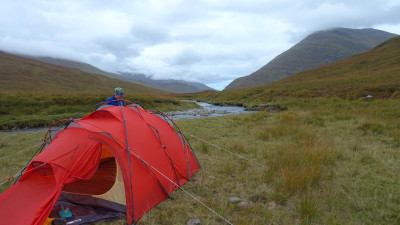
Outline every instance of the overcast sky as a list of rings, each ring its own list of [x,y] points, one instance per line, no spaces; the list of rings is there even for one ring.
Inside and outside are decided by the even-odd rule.
[[[337,27],[358,28],[374,28],[400,34],[400,0],[226,0],[196,0],[192,1],[166,0],[38,0],[0,0],[0,49],[9,52],[70,59],[85,62],[110,72],[120,71],[142,73],[150,75],[157,79],[181,79],[201,82],[218,89],[222,89],[234,79],[248,75],[255,71],[314,31]]]

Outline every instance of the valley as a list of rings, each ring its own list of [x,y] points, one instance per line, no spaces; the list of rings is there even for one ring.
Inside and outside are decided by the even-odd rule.
[[[165,200],[143,215],[138,224],[187,224],[189,219],[201,218],[203,224],[224,224],[221,219],[186,193],[190,194],[234,224],[399,224],[400,194],[398,190],[400,167],[400,60],[400,38],[396,36],[364,52],[324,65],[314,67],[264,85],[220,91],[208,90],[197,93],[182,93],[178,94],[79,70],[3,53],[0,54],[0,76],[1,80],[0,103],[0,129],[5,130],[28,127],[33,128],[49,126],[57,120],[82,117],[93,111],[112,94],[114,86],[122,86],[126,92],[124,99],[137,103],[147,110],[156,109],[169,112],[191,110],[197,114],[199,106],[192,102],[180,100],[189,99],[224,106],[238,106],[259,110],[253,113],[176,120],[197,156],[202,168],[182,187],[186,192],[181,190],[173,192],[170,199]],[[0,194],[11,187],[16,174],[24,167],[43,139],[44,133],[0,133]],[[126,224],[126,218],[109,222],[101,222],[96,224]],[[239,203],[231,202],[231,198],[242,199]]]

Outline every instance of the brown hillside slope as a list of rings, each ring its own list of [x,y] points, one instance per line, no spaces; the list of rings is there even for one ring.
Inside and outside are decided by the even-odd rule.
[[[0,91],[6,93],[26,92],[35,93],[72,93],[111,93],[114,88],[118,86],[125,88],[127,93],[136,94],[166,94],[167,92],[111,78],[95,74],[87,73],[80,70],[46,63],[31,59],[8,54],[4,52],[0,52]]]

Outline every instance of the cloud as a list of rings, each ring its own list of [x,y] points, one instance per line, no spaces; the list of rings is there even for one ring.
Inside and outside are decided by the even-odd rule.
[[[189,66],[201,61],[202,59],[202,58],[199,52],[198,52],[194,49],[186,49],[175,55],[169,60],[169,61],[171,65],[176,66]]]
[[[104,35],[106,36],[102,36],[94,37],[92,40],[93,43],[97,45],[97,52],[105,54],[112,54],[116,56],[119,60],[122,60],[127,57],[135,57],[140,55],[140,52],[143,48],[140,44],[136,43],[133,37],[128,36],[120,36]]]
[[[150,45],[148,46],[159,44],[166,42],[170,39],[169,31],[164,27],[156,24],[151,24],[143,23],[145,24],[140,24],[134,25],[131,29],[131,34],[133,35],[135,43],[136,42],[145,45]]]
[[[314,31],[336,27],[362,28],[367,27],[382,29],[396,33],[400,33],[400,2],[396,0],[367,0],[361,2],[357,0],[307,0],[303,1],[287,0],[210,0],[188,1],[181,0],[103,1],[88,0],[84,1],[15,0],[11,1],[0,0],[0,49],[17,53],[57,57],[84,61],[109,72],[126,71],[148,74],[158,79],[182,79],[207,83],[216,87],[225,84],[238,77],[247,75],[255,71]]]

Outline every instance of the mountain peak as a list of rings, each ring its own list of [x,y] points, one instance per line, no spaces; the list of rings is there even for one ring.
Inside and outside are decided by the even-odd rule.
[[[341,28],[334,28],[332,29],[317,31],[311,34],[288,50],[279,55],[257,71],[247,76],[236,79],[225,88],[225,90],[232,89],[252,87],[268,84],[282,79],[296,73],[344,59],[356,54],[359,54],[370,50],[379,44],[398,35],[370,28],[359,29]]]

